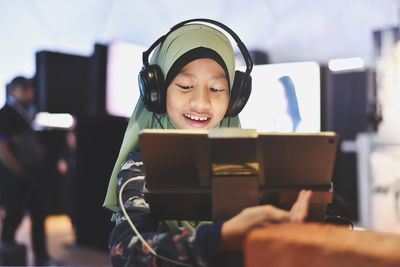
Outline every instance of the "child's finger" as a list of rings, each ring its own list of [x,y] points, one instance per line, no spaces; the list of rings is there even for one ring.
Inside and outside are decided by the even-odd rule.
[[[290,212],[291,216],[291,221],[294,222],[303,221],[306,217],[308,213],[309,202],[312,194],[312,191],[308,190],[302,190],[299,195],[297,200],[292,207],[292,208]]]

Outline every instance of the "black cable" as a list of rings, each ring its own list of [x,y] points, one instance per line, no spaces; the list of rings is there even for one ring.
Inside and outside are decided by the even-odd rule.
[[[153,111],[153,116],[154,116],[158,123],[161,127],[163,130],[164,128],[161,122],[155,113]]]
[[[353,231],[354,227],[354,226],[352,222],[349,218],[341,216],[331,215],[325,215],[324,218],[324,222],[329,224],[342,225],[349,226]]]

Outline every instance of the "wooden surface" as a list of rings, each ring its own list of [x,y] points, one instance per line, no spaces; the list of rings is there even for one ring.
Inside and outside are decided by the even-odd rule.
[[[400,236],[380,233],[369,231],[352,231],[347,228],[338,226],[314,223],[305,223],[301,224],[288,224],[274,225],[253,230],[246,239],[244,251],[245,255],[245,263],[247,267],[259,267],[263,266],[286,267],[298,266],[317,267],[355,267],[359,266],[366,267],[374,266],[385,267],[391,267],[400,266]]]

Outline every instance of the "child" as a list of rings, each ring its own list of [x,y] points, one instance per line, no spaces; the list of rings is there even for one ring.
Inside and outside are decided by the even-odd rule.
[[[246,77],[251,71],[251,59],[248,63],[246,73],[235,72],[235,58],[233,49],[228,38],[215,28],[199,22],[208,22],[219,26],[234,36],[227,27],[215,21],[199,20],[194,24],[187,21],[179,24],[153,44],[144,54],[144,67],[139,76],[141,94],[126,131],[120,153],[112,174],[104,206],[114,211],[115,227],[110,236],[109,245],[112,264],[118,266],[129,264],[136,266],[161,266],[177,262],[181,262],[177,266],[220,266],[225,264],[227,251],[240,250],[246,234],[254,227],[271,223],[305,220],[311,192],[303,190],[290,211],[281,210],[270,205],[247,208],[226,222],[215,222],[211,224],[202,224],[185,221],[176,223],[156,222],[152,220],[150,207],[144,200],[143,189],[145,185],[144,180],[138,180],[128,184],[122,194],[123,202],[129,216],[141,234],[159,256],[155,257],[133,232],[117,203],[117,195],[125,181],[133,177],[143,177],[143,165],[139,151],[138,134],[141,129],[148,128],[210,129],[216,127],[241,127],[237,115],[247,100],[251,87],[251,77]],[[237,85],[248,92],[239,92],[240,103],[232,102],[234,97],[238,99]],[[155,48],[149,65],[146,57]],[[243,54],[247,52],[236,39]]]

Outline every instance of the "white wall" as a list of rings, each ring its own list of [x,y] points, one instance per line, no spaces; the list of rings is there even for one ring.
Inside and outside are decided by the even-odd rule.
[[[250,1],[234,0],[160,0],[156,1],[136,0],[70,0],[66,1],[44,0],[0,0],[0,106],[4,100],[4,84],[17,74],[32,76],[35,71],[34,53],[44,49],[86,55],[91,54],[95,41],[105,43],[111,40],[124,40],[147,46],[176,23],[185,19],[197,17],[206,17],[219,20],[234,29],[248,47],[267,50],[273,62],[312,60],[326,62],[329,58],[359,56],[370,62],[372,57],[372,30],[395,25],[397,21],[398,1],[392,0],[257,0]]]

